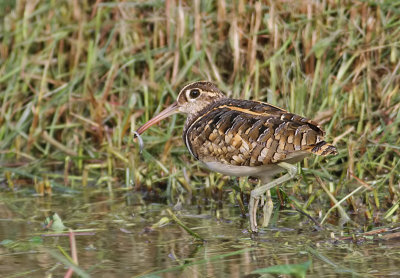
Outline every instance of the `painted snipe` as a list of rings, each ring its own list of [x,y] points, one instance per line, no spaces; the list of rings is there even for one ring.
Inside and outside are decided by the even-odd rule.
[[[181,112],[187,114],[187,118],[183,132],[183,140],[192,156],[203,163],[208,169],[230,176],[249,176],[259,178],[262,185],[251,191],[249,205],[250,227],[253,232],[257,232],[257,223],[256,214],[259,201],[264,199],[264,193],[266,193],[267,201],[264,205],[264,226],[267,225],[273,209],[273,204],[269,190],[274,187],[294,177],[297,172],[297,167],[293,164],[302,160],[309,155],[313,154],[325,156],[337,154],[337,148],[323,140],[324,132],[317,123],[264,102],[228,98],[216,85],[210,82],[202,81],[188,84],[180,92],[176,101],[137,130],[137,134],[142,134],[146,129],[172,114]],[[276,179],[272,178],[277,174],[284,171],[288,173]]]

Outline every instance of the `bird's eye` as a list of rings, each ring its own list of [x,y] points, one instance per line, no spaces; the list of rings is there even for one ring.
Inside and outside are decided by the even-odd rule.
[[[190,91],[189,95],[191,99],[195,99],[196,98],[200,95],[200,91],[196,89],[194,89]]]

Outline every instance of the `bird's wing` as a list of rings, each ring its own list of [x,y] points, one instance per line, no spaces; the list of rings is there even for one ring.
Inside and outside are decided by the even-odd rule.
[[[293,161],[300,160],[311,152],[320,155],[325,155],[334,151],[329,144],[323,141],[324,132],[316,123],[308,119],[263,102],[225,99],[215,103],[203,111],[184,129],[184,140],[192,155],[203,162],[216,161],[228,164],[242,166],[257,166],[287,161]]]

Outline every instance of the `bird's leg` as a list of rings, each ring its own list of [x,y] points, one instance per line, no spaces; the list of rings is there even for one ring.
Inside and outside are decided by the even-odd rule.
[[[273,210],[273,203],[270,190],[267,190],[266,193],[266,198],[265,202],[263,206],[263,222],[262,227],[267,227],[269,223]]]
[[[250,225],[252,232],[256,232],[257,230],[257,219],[256,217],[257,209],[260,197],[252,198],[251,196],[249,203],[249,213]]]
[[[267,190],[264,196],[264,193],[261,198],[261,202],[260,204],[263,208],[263,222],[262,227],[267,227],[269,223],[273,210],[273,204],[270,190]],[[268,182],[264,179],[263,183],[267,183]]]
[[[288,171],[288,173],[279,178],[276,179],[270,182],[265,183],[265,181],[263,185],[252,190],[250,196],[249,208],[250,220],[250,225],[252,232],[257,232],[257,225],[256,218],[257,206],[259,198],[267,191],[274,187],[287,181],[291,179],[296,175],[297,171],[297,167],[288,163],[282,162],[277,164]],[[271,206],[271,214],[273,208],[268,199],[266,205]],[[270,194],[269,197],[270,199]],[[272,199],[271,202],[272,204]]]

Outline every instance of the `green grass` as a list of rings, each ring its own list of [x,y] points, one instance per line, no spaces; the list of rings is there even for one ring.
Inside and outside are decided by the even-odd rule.
[[[316,120],[322,124],[327,132],[327,139],[338,147],[339,155],[325,159],[311,158],[305,162],[301,177],[289,184],[283,189],[313,215],[325,214],[333,204],[350,194],[338,212],[357,215],[359,223],[367,225],[397,222],[400,214],[398,208],[400,173],[400,5],[394,1],[330,1],[306,3],[302,1],[273,1],[274,5],[248,4],[240,0],[234,5],[227,1],[194,1],[193,5],[178,5],[179,1],[100,2],[92,1],[55,1],[5,1],[0,30],[0,183],[16,189],[28,185],[43,194],[49,181],[53,188],[64,190],[88,185],[101,187],[106,184],[111,193],[117,186],[158,192],[173,203],[187,199],[192,193],[196,197],[218,198],[220,190],[230,191],[234,182],[218,174],[210,174],[191,159],[181,139],[184,116],[174,116],[144,134],[145,149],[142,157],[131,133],[176,98],[180,87],[187,82],[204,79],[213,80],[231,97],[263,100]],[[383,217],[391,208],[391,215]]]

